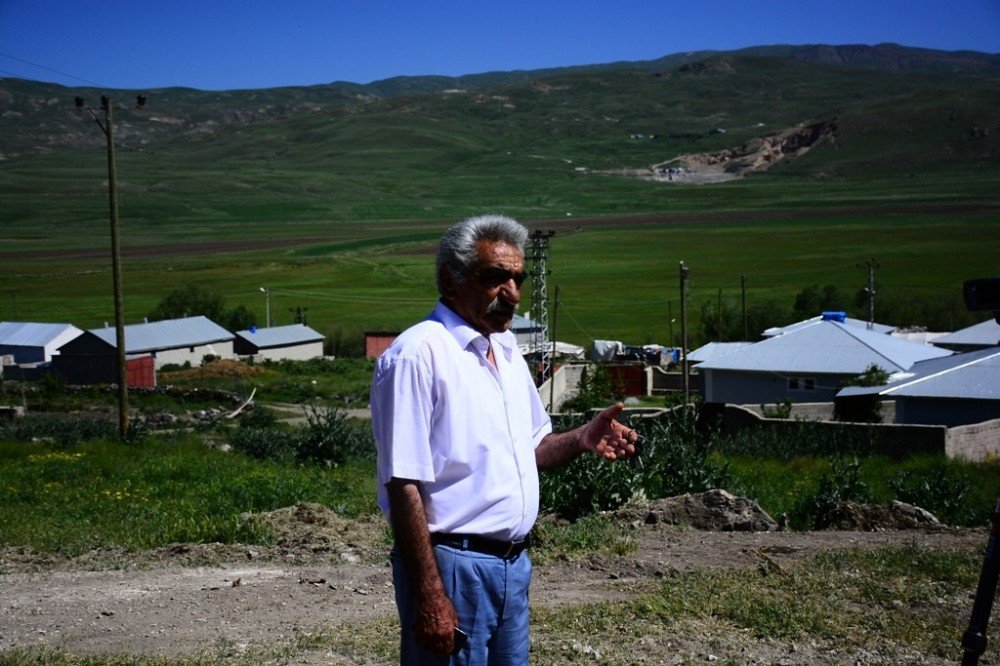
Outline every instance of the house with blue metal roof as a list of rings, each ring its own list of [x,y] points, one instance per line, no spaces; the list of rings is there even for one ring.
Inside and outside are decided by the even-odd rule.
[[[995,319],[990,319],[932,340],[932,344],[955,351],[963,352],[1000,346],[1000,326]]]
[[[906,424],[943,425],[950,427],[977,423],[1000,418],[1000,348],[995,347],[918,362],[907,372],[897,373],[888,384],[876,387],[846,387],[837,394],[837,402],[881,399],[895,401],[895,422]]]
[[[6,322],[0,322],[0,357],[10,356],[13,364],[51,363],[53,356],[58,355],[59,348],[82,334],[82,330],[69,323]]]
[[[890,374],[908,370],[919,361],[951,355],[948,350],[895,338],[885,333],[845,323],[839,316],[828,316],[699,364],[695,367],[704,378],[704,397],[707,402],[742,404],[768,404],[790,400],[794,402],[829,402],[846,381],[864,373],[871,366],[878,366]]]
[[[896,327],[876,322],[870,324],[866,321],[848,317],[844,313],[836,312],[826,312],[815,317],[781,327],[774,327],[767,329],[762,333],[762,337],[772,337],[797,330],[804,327],[809,326],[819,321],[832,318],[836,319],[845,325],[874,331],[879,333],[890,334],[897,329]]]
[[[234,354],[241,356],[253,356],[258,359],[277,360],[306,360],[323,356],[323,346],[324,336],[306,325],[298,323],[279,327],[255,328],[236,332],[233,346]]]

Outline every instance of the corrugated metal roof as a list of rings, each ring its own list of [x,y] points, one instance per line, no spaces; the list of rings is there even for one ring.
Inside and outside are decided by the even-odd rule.
[[[689,362],[701,363],[707,361],[712,360],[744,348],[753,344],[752,342],[711,342],[689,353],[687,356]]]
[[[283,326],[239,331],[235,334],[259,348],[266,348],[295,345],[311,342],[322,341],[325,336],[303,324],[294,324]]]
[[[0,322],[0,344],[14,346],[37,347],[43,347],[68,331],[74,332],[79,336],[83,331],[68,323],[4,322]]]
[[[983,322],[937,338],[932,342],[940,344],[995,346],[1000,345],[1000,326],[995,319],[990,319]]]
[[[838,393],[838,397],[879,394],[888,397],[950,398],[969,399],[1000,400],[1000,350],[988,349],[958,354],[945,358],[933,359],[915,364],[910,373],[886,385],[877,387],[849,387]]]
[[[710,369],[792,373],[860,374],[873,364],[891,373],[909,369],[917,361],[950,355],[948,350],[898,339],[885,334],[838,322],[821,320],[774,337],[769,338],[721,357],[699,364],[698,369]]]
[[[203,315],[185,318],[130,325],[124,326],[126,352],[131,354],[158,350],[197,346],[217,342],[232,340],[235,336]],[[89,331],[111,345],[116,347],[116,331],[114,327],[90,329]]]
[[[815,317],[782,327],[774,327],[765,330],[762,335],[765,337],[771,337],[791,332],[818,322],[823,321],[822,314]],[[869,330],[867,321],[846,317],[843,323],[846,325]],[[878,333],[888,334],[895,330],[895,327],[874,322],[872,330]]]

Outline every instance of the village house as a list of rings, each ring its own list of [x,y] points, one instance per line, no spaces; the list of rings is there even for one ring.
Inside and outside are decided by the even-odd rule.
[[[256,359],[265,360],[307,360],[323,356],[323,346],[324,336],[304,324],[293,324],[284,326],[245,330],[236,332],[233,347],[234,353],[239,356],[252,356]]]
[[[82,330],[68,323],[4,322],[0,322],[0,357],[10,357],[8,365],[21,364],[47,363],[52,361],[53,356],[58,355],[59,348],[82,334]]]
[[[878,400],[895,402],[895,423],[904,424],[944,425],[949,427],[979,423],[1000,418],[1000,348],[994,347],[915,363],[909,372],[899,373],[887,384],[875,387],[847,387],[836,395],[837,404]]]
[[[699,364],[696,369],[703,376],[705,402],[761,405],[782,402],[830,402],[845,382],[863,373],[872,365],[891,373],[909,370],[918,361],[950,355],[948,351],[937,347],[900,340],[889,335],[845,322],[836,313],[828,315],[782,333]]]
[[[191,317],[129,325],[124,327],[126,355],[131,356],[147,355],[153,357],[156,370],[168,364],[182,365],[189,363],[196,366],[201,364],[205,356],[215,356],[221,358],[233,358],[233,345],[234,335],[204,316]],[[99,357],[117,357],[116,330],[112,326],[90,330],[60,349],[60,353],[66,362],[63,367],[75,363],[93,363]]]

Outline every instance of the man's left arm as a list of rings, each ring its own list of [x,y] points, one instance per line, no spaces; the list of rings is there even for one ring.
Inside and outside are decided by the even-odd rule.
[[[549,469],[566,464],[582,453],[589,451],[610,461],[627,458],[635,453],[635,444],[639,438],[639,434],[616,420],[625,406],[621,403],[616,403],[597,414],[590,422],[572,430],[546,435],[535,449],[536,464],[539,469]]]

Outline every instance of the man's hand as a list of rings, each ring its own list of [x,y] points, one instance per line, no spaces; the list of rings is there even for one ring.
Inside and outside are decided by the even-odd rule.
[[[585,426],[580,439],[580,444],[586,449],[610,461],[627,458],[635,454],[639,436],[637,432],[621,424],[617,419],[624,407],[623,403],[617,403],[600,412]]]
[[[394,539],[414,592],[417,607],[413,630],[415,641],[424,649],[443,656],[451,655],[454,645],[453,631],[458,626],[456,610],[446,593],[438,571],[430,539],[423,502],[417,481],[393,478],[387,486]]]
[[[627,458],[636,454],[636,444],[641,439],[638,433],[616,421],[625,406],[621,403],[617,403],[599,413],[587,424],[566,432],[547,434],[536,448],[536,463],[539,469],[550,469],[566,464],[583,452],[588,451],[611,461]]]
[[[452,655],[454,648],[454,630],[458,625],[457,615],[451,601],[442,591],[428,598],[419,598],[418,603],[417,616],[414,629],[416,642],[425,649],[433,653],[444,656]]]

